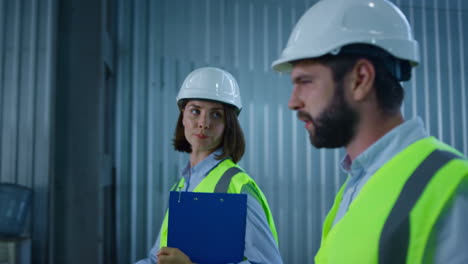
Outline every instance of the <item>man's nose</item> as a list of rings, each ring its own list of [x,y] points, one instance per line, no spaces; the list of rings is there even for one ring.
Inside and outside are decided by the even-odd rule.
[[[297,89],[296,85],[294,85],[293,90],[290,96],[290,98],[288,102],[288,108],[292,110],[298,110],[304,107],[304,103],[302,102],[298,96]]]

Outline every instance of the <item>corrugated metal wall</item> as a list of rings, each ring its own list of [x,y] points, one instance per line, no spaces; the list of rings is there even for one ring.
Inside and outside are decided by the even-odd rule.
[[[255,178],[269,200],[279,231],[281,250],[285,263],[311,263],[319,244],[321,224],[344,177],[338,168],[344,150],[316,150],[310,146],[307,134],[287,105],[291,87],[289,76],[278,75],[270,69],[270,63],[280,54],[295,23],[305,10],[317,1],[227,0],[179,0],[141,1],[119,0],[119,25],[117,85],[117,125],[118,225],[117,242],[119,250],[119,263],[127,263],[146,256],[155,239],[167,204],[168,190],[178,175],[178,171],[187,156],[176,153],[170,145],[178,113],[175,102],[175,96],[185,76],[195,68],[208,65],[221,67],[231,72],[239,82],[245,108],[239,117],[247,138],[247,150],[241,164],[251,176]],[[422,65],[418,67],[412,81],[406,84],[406,101],[404,105],[404,113],[407,119],[417,115],[422,117],[431,133],[468,154],[467,71],[468,16],[465,0],[406,1],[396,1],[408,17],[421,46]]]
[[[51,142],[53,98],[52,99],[54,76],[54,52],[56,5],[56,0],[31,1],[0,0],[0,182],[12,182],[32,187],[34,191],[34,198],[32,214],[32,224],[30,232],[33,236],[34,263],[45,263],[48,252],[47,241],[48,237],[49,205],[49,189],[51,153]]]

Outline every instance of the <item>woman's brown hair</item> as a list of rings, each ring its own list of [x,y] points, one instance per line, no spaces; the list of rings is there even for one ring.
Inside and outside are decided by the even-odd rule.
[[[223,139],[219,147],[222,147],[223,151],[220,155],[216,156],[216,159],[221,160],[227,158],[231,158],[234,163],[236,163],[241,160],[245,150],[245,141],[243,132],[237,117],[237,109],[232,105],[221,103],[224,109],[225,125],[225,129],[223,135]],[[180,100],[179,105],[180,112],[174,134],[173,145],[176,151],[191,153],[192,149],[190,144],[185,137],[184,128],[182,121],[183,117],[183,110],[190,99]]]

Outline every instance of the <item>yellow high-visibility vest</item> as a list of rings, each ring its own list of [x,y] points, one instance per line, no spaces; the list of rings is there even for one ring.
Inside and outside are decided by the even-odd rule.
[[[258,200],[264,211],[271,231],[278,246],[278,238],[274,220],[267,202],[266,198],[253,179],[249,176],[238,166],[230,159],[226,159],[218,164],[215,168],[212,169],[209,173],[197,186],[192,192],[196,192],[213,193],[219,185],[224,183],[227,190],[221,191],[226,193],[240,194],[244,186],[248,186],[251,194]],[[160,231],[160,243],[159,248],[167,246],[168,222],[168,218],[169,210],[167,210]],[[184,177],[171,189],[175,190],[183,187],[185,183]],[[226,177],[228,170],[234,171],[234,174]]]
[[[331,264],[354,263],[366,264],[371,263],[408,263],[415,264],[422,263],[430,234],[444,207],[454,195],[459,185],[464,181],[468,180],[468,161],[456,150],[432,137],[417,141],[391,159],[374,174],[363,187],[358,195],[350,205],[346,214],[332,227],[342,197],[345,183],[335,198],[334,205],[325,219],[323,228],[321,246],[315,257],[315,264]]]

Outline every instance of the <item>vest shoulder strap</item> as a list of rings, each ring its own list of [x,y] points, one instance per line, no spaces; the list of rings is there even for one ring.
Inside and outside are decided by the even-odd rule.
[[[226,170],[217,183],[214,190],[215,193],[227,193],[231,179],[238,173],[243,171],[237,167],[232,167],[227,170]]]
[[[402,263],[406,263],[406,259],[408,250],[410,231],[410,224],[409,219],[411,211],[429,182],[439,169],[453,159],[462,158],[451,152],[436,149],[419,165],[406,182],[385,223],[380,237],[379,248],[379,264]]]

